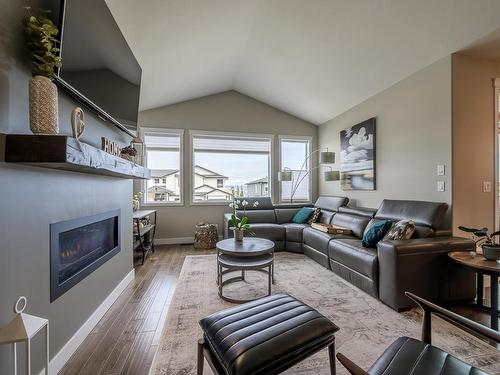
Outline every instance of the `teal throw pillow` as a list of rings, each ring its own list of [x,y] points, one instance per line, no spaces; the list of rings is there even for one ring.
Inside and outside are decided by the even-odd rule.
[[[375,247],[380,240],[382,239],[392,226],[392,222],[389,220],[383,220],[378,222],[377,222],[370,227],[364,234],[362,240],[362,245],[365,247]]]
[[[302,224],[306,223],[313,214],[314,213],[314,209],[313,208],[303,207],[295,214],[292,220],[294,224],[295,223],[298,224]]]

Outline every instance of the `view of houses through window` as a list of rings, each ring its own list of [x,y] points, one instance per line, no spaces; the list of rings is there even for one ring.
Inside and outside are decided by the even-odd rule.
[[[193,197],[193,202],[214,201],[230,201],[234,197],[269,196],[269,173],[271,142],[272,138],[265,138],[246,136],[223,136],[215,134],[194,134],[192,136],[194,172]]]
[[[201,203],[205,202],[230,201],[235,197],[262,197],[271,195],[270,178],[270,164],[272,137],[244,135],[227,136],[216,133],[201,133],[193,132],[191,136],[192,152],[192,201]],[[146,165],[151,171],[151,178],[145,183],[145,203],[182,203],[182,173],[181,169],[182,153],[182,134],[175,131],[150,129],[144,131],[144,139],[146,147]],[[294,200],[305,201],[310,199],[310,179],[307,175],[309,163],[302,164],[309,153],[310,139],[288,138],[282,137],[280,141],[280,169],[291,169],[293,173],[293,182],[281,182],[280,191],[280,200],[284,202],[290,201],[291,192],[295,189]]]
[[[144,199],[146,203],[166,203],[171,202],[176,203],[181,203],[181,170],[180,166],[182,145],[180,133],[159,131],[144,131],[144,142],[146,146],[146,165],[151,171],[151,177],[146,183]]]

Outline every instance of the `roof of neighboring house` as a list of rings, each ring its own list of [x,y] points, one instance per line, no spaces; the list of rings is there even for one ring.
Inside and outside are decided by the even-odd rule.
[[[212,187],[212,186],[205,184],[195,188],[194,195],[197,196],[203,196],[211,193],[215,191],[218,191],[225,194],[233,196],[231,195],[234,195],[230,192],[222,189]],[[203,192],[196,191],[204,187],[207,187],[211,189],[211,190]]]
[[[178,172],[180,171],[177,169],[152,169],[151,172],[151,178],[154,178],[165,177]]]
[[[249,185],[263,183],[267,184],[268,183],[268,179],[269,178],[265,177],[263,178],[249,182],[244,185]]]
[[[162,186],[153,186],[149,188],[148,187],[148,192],[155,193],[167,193],[171,195],[175,195],[175,192]]]
[[[201,166],[197,165],[194,166],[195,169],[198,168],[208,172],[207,174],[203,174],[195,172],[195,174],[197,174],[205,177],[222,178],[228,178],[227,176],[221,175],[216,172],[213,171]]]

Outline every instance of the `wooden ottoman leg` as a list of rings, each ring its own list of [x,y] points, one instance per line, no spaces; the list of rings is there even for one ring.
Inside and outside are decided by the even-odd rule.
[[[203,374],[204,360],[203,345],[204,347],[204,340],[202,337],[198,342],[197,362],[197,375],[201,375]]]
[[[330,367],[330,373],[331,375],[335,375],[336,373],[335,353],[335,342],[334,342],[328,346],[329,359]]]

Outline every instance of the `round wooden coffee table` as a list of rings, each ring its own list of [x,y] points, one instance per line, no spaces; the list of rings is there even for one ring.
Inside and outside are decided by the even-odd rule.
[[[266,239],[253,237],[251,238],[244,238],[243,241],[235,241],[233,238],[220,241],[216,244],[217,252],[217,284],[219,288],[219,296],[224,300],[233,303],[241,303],[250,301],[255,299],[246,300],[230,298],[223,295],[223,286],[231,283],[245,280],[245,271],[257,271],[266,273],[268,276],[268,295],[271,295],[271,285],[274,281],[274,242]],[[223,281],[223,276],[232,272],[241,272],[241,276],[232,277]]]
[[[476,273],[477,275],[477,292],[476,296],[477,300],[475,306],[486,311],[490,312],[491,320],[491,328],[498,331],[498,320],[499,316],[498,305],[498,278],[500,275],[500,265],[497,261],[487,260],[481,255],[477,254],[474,252],[448,252],[448,257],[458,264]],[[484,275],[489,275],[491,278],[490,298],[491,306],[489,307],[483,305],[483,279]]]

